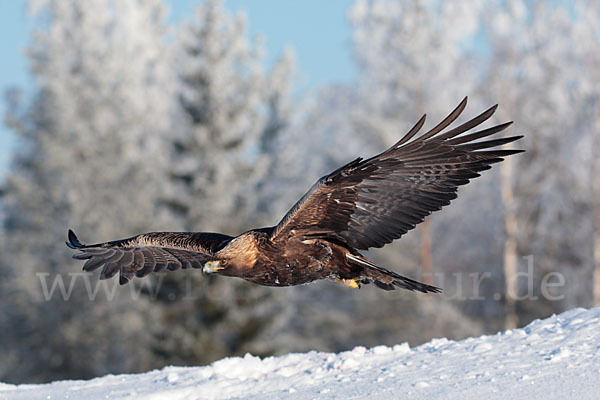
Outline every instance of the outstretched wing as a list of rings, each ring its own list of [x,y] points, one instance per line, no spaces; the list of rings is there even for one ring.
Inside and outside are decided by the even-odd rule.
[[[365,250],[372,247],[380,247],[391,242],[413,228],[432,212],[440,209],[456,197],[458,186],[466,184],[481,171],[491,168],[491,164],[502,161],[504,157],[523,150],[492,149],[521,138],[517,136],[490,140],[476,141],[501,131],[510,126],[510,122],[468,134],[463,134],[492,117],[497,105],[464,124],[443,132],[459,116],[466,106],[466,97],[454,111],[433,129],[415,138],[425,121],[425,116],[399,141],[386,151],[366,160],[358,158],[319,180],[292,208],[274,229],[270,239],[274,241],[286,240],[297,235],[304,237],[323,237],[342,241],[355,248]]]
[[[133,276],[142,277],[152,272],[158,272],[166,269],[171,271],[183,268],[201,268],[209,258],[233,238],[229,236],[216,233],[158,232],[141,234],[130,238],[91,245],[83,245],[73,232],[69,229],[67,247],[81,251],[72,257],[81,260],[87,260],[83,267],[84,271],[93,271],[103,266],[100,279],[107,279],[112,277],[119,271],[119,284],[126,284]]]

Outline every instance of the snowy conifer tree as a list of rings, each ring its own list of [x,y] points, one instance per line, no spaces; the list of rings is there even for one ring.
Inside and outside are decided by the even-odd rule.
[[[195,19],[182,27],[176,43],[176,69],[180,79],[178,93],[180,107],[171,162],[171,182],[173,189],[166,202],[187,231],[216,231],[236,235],[259,224],[276,224],[270,214],[271,206],[262,189],[267,181],[275,175],[274,160],[278,139],[291,117],[291,76],[293,72],[293,57],[288,51],[269,72],[265,72],[261,41],[252,43],[247,39],[245,18],[242,14],[232,17],[218,0],[208,0],[197,8]],[[275,349],[263,342],[259,334],[273,322],[282,292],[236,280],[202,276],[192,271],[166,277],[165,282],[173,291],[171,298],[161,298],[166,305],[160,317],[164,322],[166,338],[155,346],[168,357],[167,362],[195,364],[206,363],[225,356],[255,350],[267,355]],[[186,322],[173,327],[167,323],[173,320]]]
[[[269,154],[280,132],[286,126],[285,104],[289,102],[291,75],[293,71],[293,61],[290,55],[285,55],[269,74],[264,71],[261,40],[252,43],[247,39],[245,17],[241,14],[232,17],[223,9],[219,0],[209,0],[198,8],[195,21],[181,30],[177,63],[181,80],[179,97],[185,120],[181,127],[181,135],[176,145],[177,150],[174,176],[180,183],[179,208],[184,211],[185,223],[190,229],[217,230],[235,234],[250,225],[255,208],[252,201],[254,186],[266,173]]]
[[[132,355],[128,349],[139,348],[145,337],[139,333],[150,326],[151,313],[145,313],[146,301],[133,301],[128,291],[116,291],[115,300],[107,302],[101,288],[94,303],[88,299],[84,276],[75,274],[81,268],[70,259],[71,253],[63,244],[67,229],[72,227],[85,239],[100,241],[131,235],[165,226],[158,211],[162,195],[161,184],[166,162],[164,139],[169,127],[170,100],[167,70],[164,63],[165,41],[164,8],[159,1],[118,0],[93,0],[89,1],[48,1],[37,7],[46,24],[33,36],[29,54],[37,86],[35,97],[26,109],[9,116],[9,121],[22,138],[7,180],[3,202],[7,252],[1,255],[11,275],[3,284],[14,312],[10,324],[14,327],[12,339],[2,342],[2,357],[21,360],[8,370],[2,371],[3,380],[34,381],[68,377],[88,377],[110,372],[141,370],[152,366],[152,354],[145,350]],[[44,295],[43,282],[50,289],[55,279],[62,279],[67,289],[75,279],[72,292],[65,302],[58,289],[48,301]],[[88,277],[93,289],[98,277]]]

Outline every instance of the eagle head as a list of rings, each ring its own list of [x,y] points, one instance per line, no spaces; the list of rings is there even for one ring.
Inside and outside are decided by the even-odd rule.
[[[205,274],[216,273],[220,275],[243,277],[247,274],[249,270],[253,268],[256,263],[258,252],[256,238],[253,233],[246,233],[237,237],[230,242],[223,248],[214,254],[213,260],[206,262],[201,270]]]
[[[211,274],[225,269],[227,265],[227,260],[223,259],[218,259],[220,260],[215,260],[209,261],[205,263],[202,269],[203,274]]]

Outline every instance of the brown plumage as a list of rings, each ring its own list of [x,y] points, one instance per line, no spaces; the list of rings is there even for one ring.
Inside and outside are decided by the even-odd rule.
[[[387,150],[366,160],[358,158],[323,177],[297,202],[276,226],[248,231],[236,237],[213,233],[146,233],[126,239],[91,245],[82,245],[70,230],[68,247],[81,251],[73,258],[87,260],[82,269],[90,271],[103,267],[100,279],[110,278],[120,271],[120,284],[127,283],[134,275],[141,277],[153,272],[183,268],[202,268],[203,273],[238,277],[258,284],[270,286],[292,286],[323,279],[338,280],[351,287],[358,287],[362,283],[373,283],[382,289],[391,290],[397,287],[424,292],[439,292],[438,288],[415,281],[378,266],[360,254],[359,250],[384,246],[413,228],[432,212],[440,209],[456,197],[457,188],[504,158],[523,150],[492,149],[514,141],[523,136],[476,141],[504,130],[511,122],[471,133],[465,133],[492,117],[496,106],[460,126],[444,131],[459,116],[466,106],[466,97],[451,114],[427,133],[417,136],[425,121],[425,116],[399,141]]]

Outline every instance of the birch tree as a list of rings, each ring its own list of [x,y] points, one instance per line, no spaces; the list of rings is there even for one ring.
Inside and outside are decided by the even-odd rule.
[[[589,81],[588,88],[588,94],[593,106],[594,132],[592,142],[592,174],[593,222],[594,226],[593,241],[593,306],[600,307],[600,157],[597,156],[600,152],[600,94],[594,82],[598,82],[600,76],[600,33],[598,29],[598,21],[600,17],[600,4],[597,0],[586,4],[578,3],[576,8],[577,14],[582,21],[577,27],[577,38],[583,42],[578,47],[579,51],[587,58],[586,66],[591,72],[588,76]]]
[[[564,278],[568,288],[561,300],[539,303],[557,312],[585,302],[585,282],[580,271],[591,263],[591,205],[589,199],[593,197],[586,182],[591,170],[591,135],[590,79],[585,48],[594,37],[583,33],[593,26],[580,9],[572,9],[568,2],[559,2],[552,6],[542,2],[525,2],[513,0],[486,14],[491,18],[488,24],[493,53],[488,81],[488,95],[500,99],[509,106],[507,118],[513,119],[521,132],[525,133],[524,147],[528,152],[503,166],[503,182],[506,235],[505,249],[506,311],[506,327],[510,328],[524,323],[516,314],[521,314],[526,321],[531,318],[526,310],[532,307],[526,299],[518,303],[512,298],[525,289],[517,282],[515,274],[523,270],[522,256],[533,255],[535,266],[535,279],[538,284],[545,274],[558,271]]]

